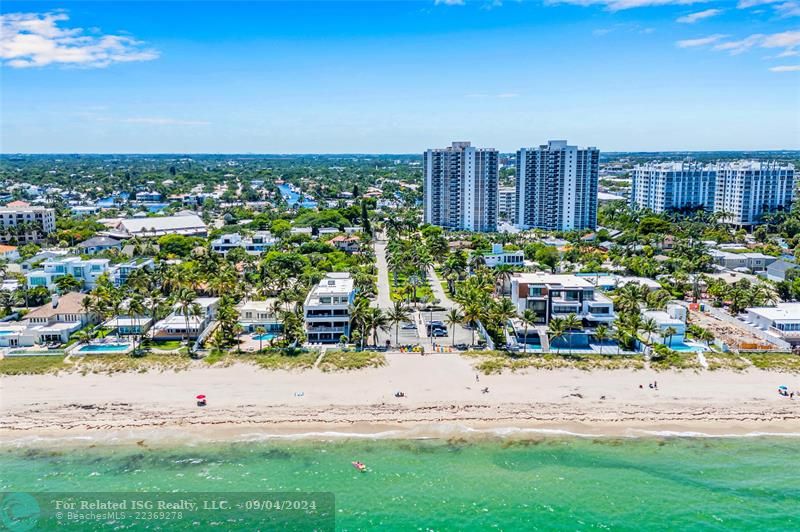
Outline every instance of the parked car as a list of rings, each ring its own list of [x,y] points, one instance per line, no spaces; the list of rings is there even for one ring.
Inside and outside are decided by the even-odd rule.
[[[417,325],[414,323],[407,323],[400,327],[404,330],[408,330],[417,329]]]
[[[446,337],[448,336],[448,332],[446,330],[442,329],[434,329],[433,332],[433,337]]]

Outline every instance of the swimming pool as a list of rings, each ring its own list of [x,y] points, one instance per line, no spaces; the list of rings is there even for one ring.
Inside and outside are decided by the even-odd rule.
[[[13,334],[13,331],[4,330],[0,330],[0,336]]]
[[[126,351],[130,348],[130,344],[125,343],[123,344],[92,344],[81,347],[78,351],[80,353],[87,353],[110,352],[122,352]]]
[[[709,350],[705,346],[691,345],[681,343],[679,344],[666,345],[672,350],[682,352],[693,352],[704,351]]]
[[[253,335],[252,339],[259,341],[269,341],[275,338],[277,336],[273,333],[262,333],[264,334],[257,335]]]

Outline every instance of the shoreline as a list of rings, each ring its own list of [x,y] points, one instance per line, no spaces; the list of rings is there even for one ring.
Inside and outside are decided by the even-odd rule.
[[[388,356],[387,366],[353,372],[327,373],[311,369],[303,372],[254,370],[246,365],[189,369],[181,372],[42,375],[0,377],[0,444],[22,445],[51,440],[100,443],[165,441],[191,443],[281,439],[385,438],[417,439],[539,438],[549,436],[620,437],[800,435],[800,400],[778,396],[778,385],[800,390],[800,376],[763,371],[657,372],[646,370],[531,370],[493,375],[477,375],[470,362],[456,355],[441,354],[434,357]],[[195,395],[203,392],[209,398],[207,407],[196,407]],[[393,395],[400,389],[407,395],[401,399]],[[658,380],[658,389],[649,388],[648,383]]]
[[[646,422],[619,424],[591,424],[573,422],[557,423],[518,423],[514,425],[485,421],[470,424],[448,422],[421,424],[403,423],[394,425],[329,423],[324,425],[299,423],[276,423],[268,425],[220,424],[185,427],[137,427],[88,432],[83,429],[0,430],[0,443],[6,450],[40,448],[76,449],[136,447],[150,449],[182,447],[193,448],[203,445],[294,442],[330,442],[354,440],[387,441],[435,441],[455,443],[506,442],[523,442],[567,438],[580,438],[598,440],[615,440],[701,438],[717,439],[738,438],[800,438],[800,421],[789,426],[773,423],[757,424],[709,422],[701,423],[679,423]]]

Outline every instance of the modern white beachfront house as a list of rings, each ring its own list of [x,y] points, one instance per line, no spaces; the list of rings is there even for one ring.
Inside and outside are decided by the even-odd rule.
[[[342,336],[348,336],[350,328],[350,308],[355,298],[354,281],[349,273],[341,272],[328,273],[317,286],[311,289],[305,301],[304,307],[305,329],[308,343],[338,343]]]
[[[225,255],[230,251],[237,248],[242,248],[250,255],[260,255],[268,250],[277,243],[278,239],[273,236],[269,231],[258,231],[249,236],[244,236],[238,233],[225,234],[211,241],[211,248],[214,252]]]
[[[164,319],[159,321],[151,328],[150,335],[155,340],[168,340],[197,339],[211,323],[215,318],[220,299],[216,297],[201,297],[195,299],[196,313],[190,309],[188,319],[176,304],[172,313]]]
[[[525,273],[514,273],[511,278],[511,299],[520,314],[527,310],[531,310],[535,316],[533,323],[528,325],[528,334],[525,336],[525,326],[520,320],[513,320],[515,340],[519,343],[526,343],[532,345],[545,345],[542,335],[546,335],[547,326],[554,317],[564,318],[573,313],[581,322],[583,329],[553,341],[553,345],[579,347],[587,347],[594,328],[600,324],[612,324],[616,318],[613,302],[586,279],[575,275],[560,275],[541,272]]]
[[[672,304],[667,306],[666,311],[654,310],[649,310],[642,312],[642,320],[652,319],[658,327],[658,331],[653,335],[652,340],[657,341],[670,347],[683,345],[685,343],[686,323],[687,313],[685,307],[678,305]]]
[[[746,320],[769,334],[787,342],[793,346],[800,346],[800,302],[788,302],[786,303],[780,303],[773,307],[754,307],[746,309]]]

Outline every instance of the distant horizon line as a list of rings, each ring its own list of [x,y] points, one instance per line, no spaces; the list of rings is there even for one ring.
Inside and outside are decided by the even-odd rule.
[[[12,152],[6,153],[0,152],[0,157],[27,156],[196,156],[200,155],[231,156],[368,156],[407,156],[421,157],[424,152],[307,152],[173,152]],[[800,154],[800,148],[786,148],[782,149],[723,149],[701,150],[624,150],[606,151],[600,150],[601,154],[692,154],[715,153],[795,153]],[[511,151],[497,150],[502,154],[513,154],[517,150]]]

